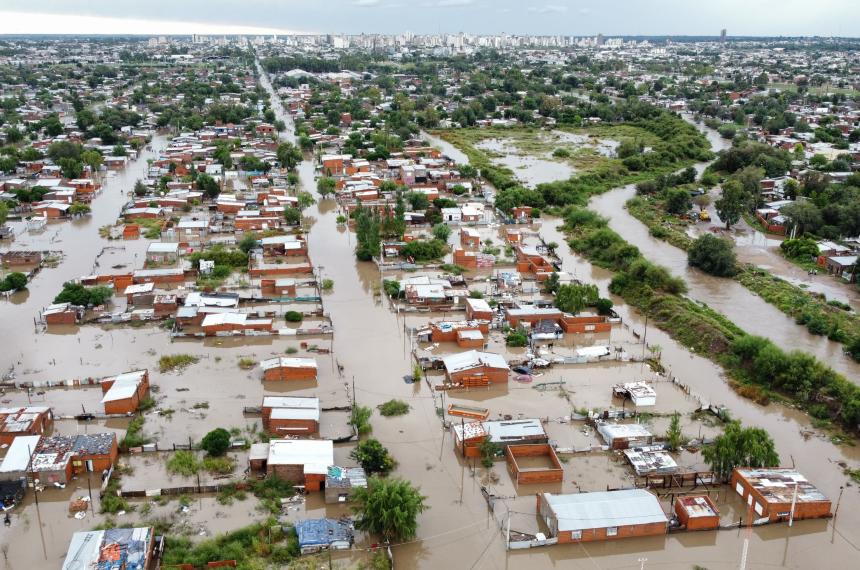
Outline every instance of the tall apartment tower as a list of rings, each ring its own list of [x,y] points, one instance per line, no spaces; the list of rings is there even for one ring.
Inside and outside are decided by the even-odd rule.
[[[721,31],[720,38],[720,43],[725,43],[726,39],[727,30],[724,27]]]

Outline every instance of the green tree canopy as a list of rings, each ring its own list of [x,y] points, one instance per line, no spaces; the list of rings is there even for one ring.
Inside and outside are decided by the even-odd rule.
[[[744,428],[739,421],[731,421],[726,426],[723,434],[716,437],[713,444],[703,448],[702,453],[705,460],[710,464],[711,468],[718,477],[728,481],[734,468],[739,467],[750,467],[754,468],[769,467],[776,467],[779,463],[779,457],[773,441],[768,432],[761,428]]]
[[[355,503],[353,509],[357,516],[356,527],[361,530],[382,536],[385,541],[396,541],[409,540],[415,537],[417,532],[417,516],[429,508],[425,503],[426,497],[422,496],[419,490],[403,479],[384,479],[377,477],[371,477],[366,488],[357,488],[352,497]]]
[[[230,433],[225,428],[216,428],[205,435],[201,441],[201,448],[207,452],[210,456],[223,456],[230,447],[231,439]]]
[[[387,450],[378,440],[371,438],[358,443],[349,456],[357,461],[365,470],[369,474],[377,473],[386,474],[394,468],[395,462]]]
[[[689,265],[697,267],[710,274],[722,277],[732,276],[736,271],[736,257],[733,246],[730,240],[717,237],[709,233],[701,236],[694,241],[688,252],[688,261]]]

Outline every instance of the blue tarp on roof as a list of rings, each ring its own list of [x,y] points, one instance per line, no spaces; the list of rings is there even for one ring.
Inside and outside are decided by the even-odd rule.
[[[327,546],[333,542],[342,541],[351,541],[353,534],[352,526],[351,522],[325,518],[323,519],[315,519],[303,520],[296,523],[295,527],[298,537],[299,546],[302,548],[312,546]]]

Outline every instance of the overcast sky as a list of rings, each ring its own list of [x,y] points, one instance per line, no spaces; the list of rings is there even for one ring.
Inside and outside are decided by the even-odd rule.
[[[103,34],[279,33],[298,32],[321,33],[400,33],[408,31],[419,34],[444,32],[585,35],[718,35],[721,28],[727,28],[729,35],[791,35],[860,36],[860,0],[422,0],[0,0],[0,34],[55,33]]]

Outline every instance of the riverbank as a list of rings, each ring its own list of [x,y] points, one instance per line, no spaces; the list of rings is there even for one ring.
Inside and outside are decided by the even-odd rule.
[[[825,336],[832,341],[850,346],[860,338],[860,316],[851,311],[847,311],[839,304],[831,302],[823,295],[807,291],[753,264],[741,263],[732,279],[794,319],[796,323],[804,325],[811,334]],[[625,207],[634,217],[647,226],[651,235],[685,251],[689,249],[695,239],[686,232],[687,223],[677,217],[664,211],[660,203],[651,198],[638,196],[626,202]],[[856,360],[858,355],[852,355]]]
[[[799,351],[785,352],[769,340],[749,334],[717,311],[684,296],[686,285],[683,280],[672,276],[668,270],[645,259],[641,252],[608,227],[607,221],[586,208],[570,208],[565,214],[565,227],[571,248],[590,259],[593,263],[616,272],[609,287],[611,291],[655,321],[656,325],[692,351],[703,354],[724,368],[734,389],[760,403],[766,403],[773,397],[787,400],[820,420],[832,420],[853,431],[860,418],[860,388],[810,355]]]

